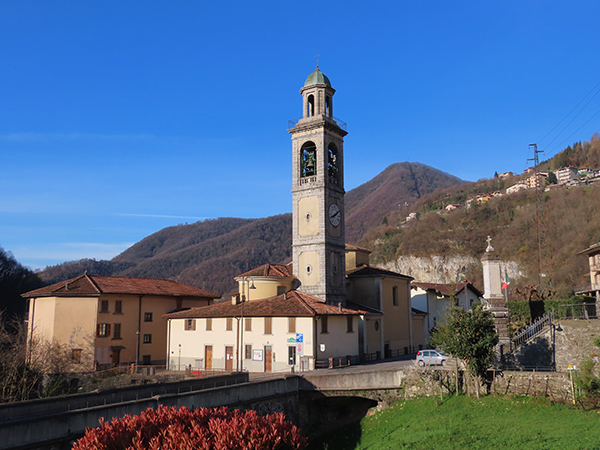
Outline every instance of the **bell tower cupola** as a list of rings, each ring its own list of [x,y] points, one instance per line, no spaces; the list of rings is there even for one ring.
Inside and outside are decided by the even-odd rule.
[[[332,87],[329,79],[318,67],[309,75],[300,91],[302,98],[302,117],[291,121],[288,131],[292,134],[293,158],[292,192],[293,196],[293,266],[294,274],[301,283],[299,289],[305,292],[325,299],[328,303],[335,304],[346,301],[345,277],[345,225],[343,163],[343,140],[346,135],[346,124],[333,116],[333,97],[336,91]]]

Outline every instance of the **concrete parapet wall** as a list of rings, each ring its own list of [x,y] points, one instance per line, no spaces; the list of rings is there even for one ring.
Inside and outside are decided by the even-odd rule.
[[[304,379],[314,387],[311,389],[324,390],[357,390],[380,389],[397,389],[401,384],[405,376],[405,372],[401,370],[389,370],[385,371],[379,371],[350,373],[336,372],[334,376],[327,374],[322,375],[316,374],[305,374]],[[307,389],[309,389],[308,385],[302,384]]]

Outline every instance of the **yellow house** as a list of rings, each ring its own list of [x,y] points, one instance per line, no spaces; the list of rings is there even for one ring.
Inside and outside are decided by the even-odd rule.
[[[210,305],[218,295],[173,280],[96,276],[87,274],[22,294],[29,301],[28,342],[45,342],[60,344],[70,353],[72,370],[79,371],[137,362],[143,364],[165,364],[165,350],[167,342],[167,324],[162,314],[178,309]]]

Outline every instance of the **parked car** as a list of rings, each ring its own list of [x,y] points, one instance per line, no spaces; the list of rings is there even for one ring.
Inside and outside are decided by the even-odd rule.
[[[430,349],[426,350],[422,350],[417,353],[417,358],[416,358],[418,366],[431,365],[444,365],[446,361],[446,355],[442,352],[437,350]]]

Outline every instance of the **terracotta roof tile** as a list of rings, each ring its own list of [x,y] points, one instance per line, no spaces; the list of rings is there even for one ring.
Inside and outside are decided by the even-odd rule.
[[[448,296],[452,296],[457,294],[468,286],[479,296],[483,296],[483,294],[469,282],[465,281],[457,283],[449,283],[445,284],[439,283],[431,283],[413,282],[411,287],[416,287],[420,288],[424,290],[434,290],[442,295]]]
[[[351,251],[361,251],[365,252],[372,253],[372,251],[368,249],[360,247],[350,244],[346,243],[345,246],[346,251],[350,250]]]
[[[172,280],[123,277],[110,277],[84,274],[78,277],[57,283],[22,294],[23,297],[62,296],[82,296],[106,294],[163,295],[181,297],[198,297],[214,299],[219,298],[219,295]]]
[[[400,274],[395,272],[373,266],[366,264],[349,270],[348,269],[346,273],[348,277],[355,277],[384,276],[388,276],[400,278],[404,278],[409,280],[413,280],[413,278],[409,276]]]
[[[318,315],[355,315],[368,314],[366,310],[351,308],[340,308],[339,306],[326,304],[324,300],[298,291],[291,291],[284,294],[268,298],[244,303],[244,317],[310,317]],[[241,316],[242,303],[234,305],[229,301],[208,306],[193,308],[187,310],[164,315],[167,319],[196,318],[237,317]]]
[[[273,277],[290,278],[294,278],[291,264],[286,265],[268,264],[263,265],[258,267],[237,276],[236,279],[244,277]]]

